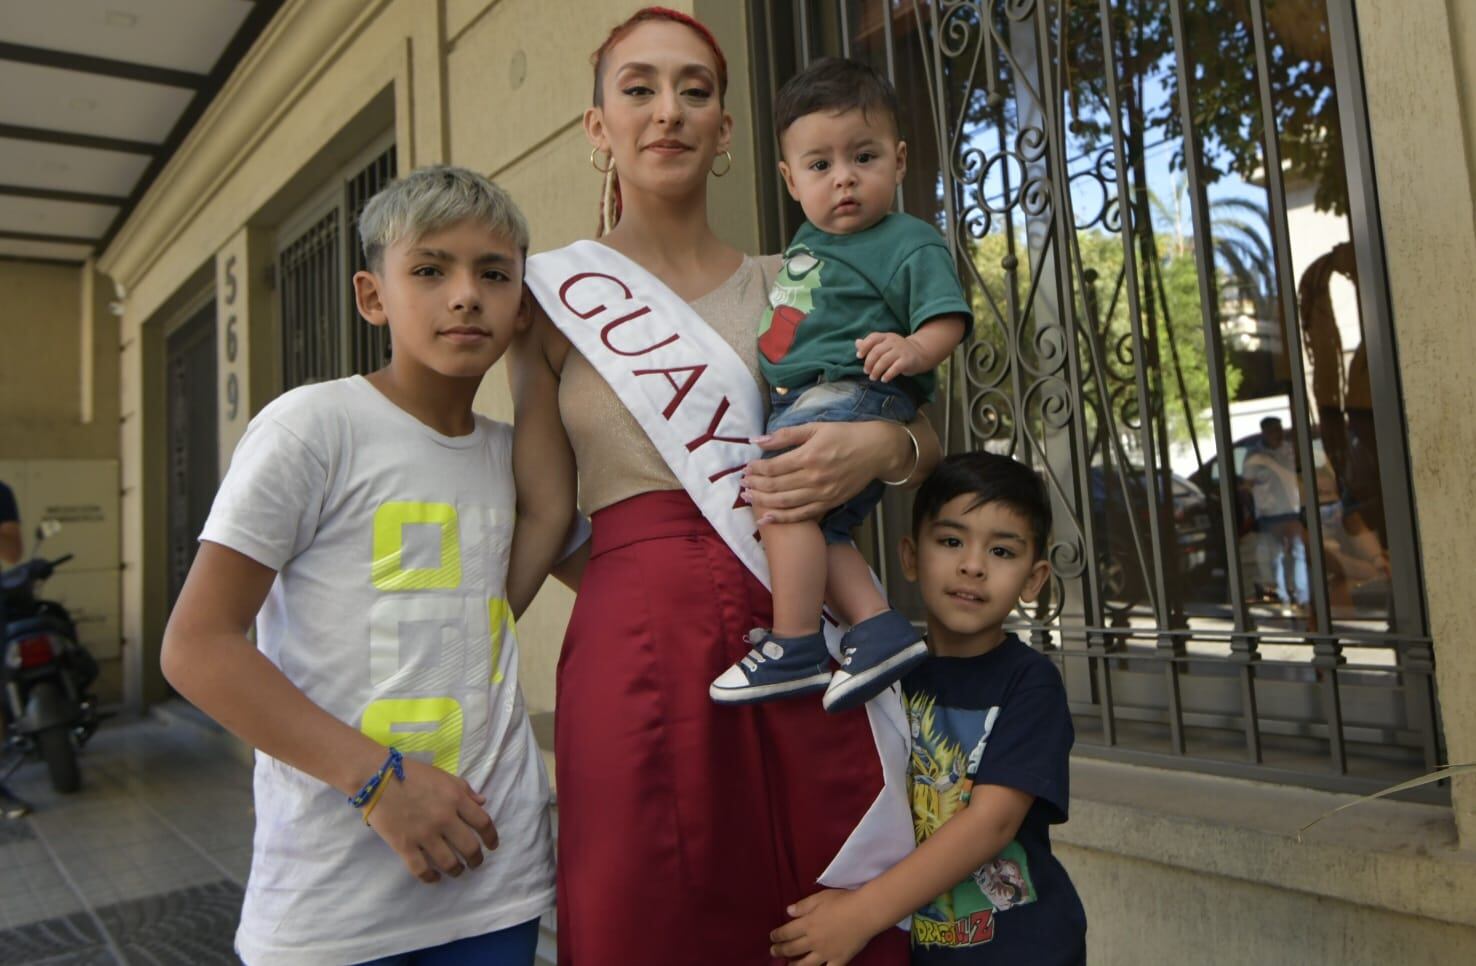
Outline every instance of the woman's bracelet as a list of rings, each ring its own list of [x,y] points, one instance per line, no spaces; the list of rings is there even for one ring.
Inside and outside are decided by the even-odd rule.
[[[913,459],[908,474],[898,481],[880,480],[883,484],[890,486],[903,486],[911,482],[913,476],[916,472],[920,461],[920,446],[917,438],[908,425],[898,423],[907,434],[912,446]]]
[[[377,803],[379,795],[382,791],[387,776],[391,774],[399,781],[404,782],[403,755],[398,749],[390,746],[386,761],[355,795],[346,800],[356,809],[363,809]],[[368,810],[364,816],[367,824]]]

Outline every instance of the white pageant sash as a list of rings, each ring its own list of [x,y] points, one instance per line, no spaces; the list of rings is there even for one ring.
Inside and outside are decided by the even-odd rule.
[[[586,240],[528,258],[525,275],[528,287],[552,321],[603,378],[635,418],[696,505],[741,562],[769,589],[772,585],[754,514],[739,494],[742,469],[762,451],[749,440],[764,433],[764,410],[758,386],[737,352],[684,301],[638,264],[603,244]],[[914,839],[907,782],[910,730],[895,686],[865,705],[886,785],[819,880],[830,887],[854,888],[886,870],[913,849]],[[834,655],[843,629],[825,621],[827,642]]]

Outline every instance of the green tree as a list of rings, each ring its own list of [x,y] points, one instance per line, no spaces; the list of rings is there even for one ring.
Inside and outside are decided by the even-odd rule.
[[[1210,381],[1196,260],[1191,241],[1181,248],[1161,242],[1162,260],[1146,270],[1140,264],[1139,299],[1154,298],[1153,311],[1140,310],[1144,361],[1149,371],[1150,394],[1163,393],[1149,408],[1155,419],[1164,419],[1170,442],[1189,443],[1193,433],[1206,434],[1211,430],[1203,415],[1210,407]],[[1100,358],[1115,424],[1126,445],[1136,450],[1139,443],[1130,428],[1140,409],[1134,372],[1137,355],[1123,275],[1123,248],[1121,236],[1095,229],[1078,234],[1085,289],[1097,330],[1095,348],[1083,330],[1077,347],[1085,370],[1082,391],[1091,396],[1097,413],[1104,406],[1091,364]],[[990,382],[1010,360],[1008,345],[1029,356],[1034,352],[1034,322],[1021,322],[1030,287],[1026,239],[1017,237],[1013,249],[1004,233],[994,233],[975,241],[972,250],[972,296],[976,319],[974,341],[987,343],[989,351],[976,353],[975,359],[991,362],[979,376]],[[1232,399],[1242,377],[1238,369],[1227,362],[1226,382]],[[1239,283],[1223,274],[1218,285],[1223,289]],[[1006,270],[1012,256],[1016,259],[1017,272]]]
[[[1282,157],[1290,173],[1316,185],[1315,207],[1344,215],[1347,210],[1347,185],[1325,0],[1265,0],[1265,22],[1272,112]],[[1179,0],[1184,12],[1185,48],[1190,77],[1191,115],[1202,144],[1206,182],[1211,184],[1232,173],[1250,182],[1263,176],[1262,114],[1249,0]],[[1114,58],[1118,67],[1120,103],[1130,156],[1143,150],[1143,145],[1166,140],[1174,144],[1173,167],[1185,170],[1179,76],[1170,4],[1167,0],[1114,0],[1110,17]],[[1110,117],[1102,109],[1108,102],[1099,0],[1068,0],[1061,56],[1065,56],[1072,131],[1081,151],[1092,151],[1112,143]]]

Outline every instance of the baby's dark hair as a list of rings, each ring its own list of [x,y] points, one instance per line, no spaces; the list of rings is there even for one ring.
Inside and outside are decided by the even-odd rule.
[[[815,61],[784,84],[776,95],[774,107],[776,137],[781,138],[787,129],[802,117],[816,113],[837,113],[859,108],[869,120],[872,111],[883,112],[900,138],[900,110],[894,86],[880,73],[868,65],[849,59],[826,57]]]
[[[912,531],[914,539],[918,538],[924,525],[936,517],[945,505],[959,496],[969,495],[975,498],[969,509],[997,501],[1030,521],[1032,552],[1037,560],[1044,555],[1052,523],[1050,500],[1042,477],[1024,464],[1006,456],[980,451],[946,456],[917,491],[913,504]]]

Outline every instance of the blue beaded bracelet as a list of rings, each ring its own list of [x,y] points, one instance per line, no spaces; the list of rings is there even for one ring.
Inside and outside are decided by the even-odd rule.
[[[356,794],[347,800],[354,808],[358,809],[362,808],[373,798],[375,793],[388,774],[393,773],[396,779],[403,782],[404,778],[403,757],[400,751],[394,747],[390,747],[386,761],[376,773],[365,784]]]

